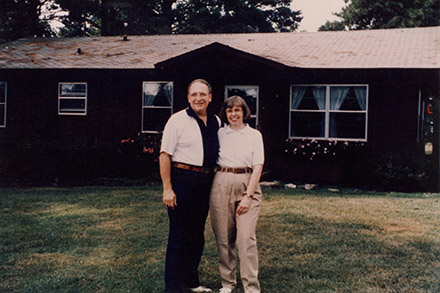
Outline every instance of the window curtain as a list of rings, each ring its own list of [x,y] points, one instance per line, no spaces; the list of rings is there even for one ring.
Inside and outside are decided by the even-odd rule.
[[[331,87],[330,109],[331,110],[339,110],[341,107],[347,96],[349,91],[349,87]]]
[[[358,103],[361,109],[362,110],[366,110],[366,104],[367,96],[367,92],[365,87],[354,87],[354,92]]]
[[[173,84],[170,82],[165,85],[165,94],[169,103],[169,106],[173,105],[172,104],[173,88]]]
[[[159,94],[161,95],[159,96],[165,97],[168,103],[168,107],[172,105],[172,96],[173,84],[170,82],[166,83],[146,84],[145,83],[144,92],[144,106],[154,106],[155,101]],[[164,105],[164,100],[163,100],[158,103],[163,103]]]
[[[298,109],[304,97],[306,91],[306,87],[302,86],[295,86],[293,89],[293,94],[291,102],[291,110],[295,110]],[[294,123],[291,123],[291,136],[295,137],[295,127]],[[294,115],[292,112],[291,115]],[[290,118],[293,119],[293,117]]]
[[[6,99],[6,82],[0,82],[0,103],[5,103]]]
[[[69,83],[65,83],[60,85],[60,91],[59,96],[62,97],[86,97],[86,84]]]
[[[60,95],[61,97],[65,97],[72,96],[73,94],[74,84],[61,84],[60,87]]]
[[[320,110],[325,110],[326,106],[326,87],[313,87],[312,90],[313,95],[319,109]]]
[[[349,90],[349,87],[331,87],[330,109],[333,110],[340,110],[341,107],[346,98],[347,98]],[[330,137],[338,137],[338,134],[337,123],[334,117],[338,114],[332,113],[330,113]]]
[[[321,86],[319,87],[313,87],[312,90],[313,95],[319,110],[325,110],[326,108],[326,87]],[[324,137],[325,135],[325,118],[323,117],[320,122],[319,124],[320,130],[320,137]]]
[[[156,84],[146,83],[144,86],[144,106],[152,106],[156,97],[158,93],[160,88],[160,84]]]
[[[306,87],[302,86],[295,86],[293,91],[293,95],[292,99],[291,108],[293,110],[298,109],[304,97],[306,91]]]

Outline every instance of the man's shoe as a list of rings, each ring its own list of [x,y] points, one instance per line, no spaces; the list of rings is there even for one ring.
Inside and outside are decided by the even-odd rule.
[[[192,292],[211,292],[213,291],[209,288],[202,286],[198,286],[200,287],[193,288],[189,288],[189,291]]]
[[[232,291],[232,289],[225,287],[224,287],[220,289],[219,292],[220,293],[231,293]]]

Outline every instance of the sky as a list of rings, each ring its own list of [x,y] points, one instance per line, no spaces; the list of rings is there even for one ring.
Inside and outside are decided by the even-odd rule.
[[[291,5],[291,9],[295,11],[300,10],[302,11],[303,20],[300,23],[299,27],[297,31],[299,32],[303,31],[312,32],[317,31],[320,26],[325,24],[326,20],[332,21],[340,19],[331,13],[337,12],[341,12],[342,8],[346,5],[344,0],[293,0]]]

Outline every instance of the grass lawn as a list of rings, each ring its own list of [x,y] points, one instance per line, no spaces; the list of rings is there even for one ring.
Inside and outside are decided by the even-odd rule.
[[[268,189],[264,189],[265,196],[260,215],[257,233],[260,259],[260,281],[264,292],[440,292],[440,194],[361,193]],[[162,292],[165,251],[167,239],[168,221],[165,208],[161,203],[161,186],[145,186],[141,187],[105,187],[0,189],[0,292]],[[200,269],[202,283],[216,289],[220,287],[217,265],[215,243],[208,219],[206,230],[206,246]],[[236,292],[243,292],[241,284]]]

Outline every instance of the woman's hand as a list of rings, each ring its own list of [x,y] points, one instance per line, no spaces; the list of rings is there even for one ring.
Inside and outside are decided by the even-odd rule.
[[[244,196],[242,200],[241,200],[236,212],[237,215],[243,215],[247,213],[250,207],[252,200],[252,198],[248,196]]]

